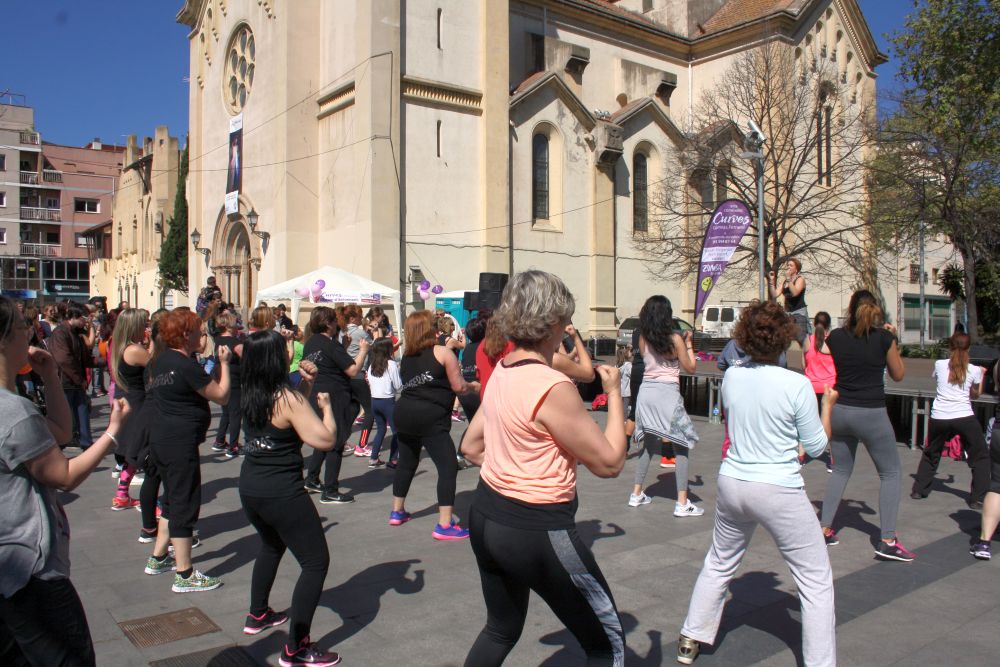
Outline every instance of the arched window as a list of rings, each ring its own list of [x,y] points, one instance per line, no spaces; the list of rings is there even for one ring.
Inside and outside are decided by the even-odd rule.
[[[549,220],[549,179],[550,175],[549,164],[549,138],[544,134],[535,134],[532,141],[532,204],[533,218],[537,220]]]
[[[719,164],[716,170],[715,199],[715,205],[729,198],[730,192],[730,184],[732,180],[732,170],[731,166],[727,161]]]
[[[647,156],[640,152],[636,152],[633,158],[632,181],[633,227],[633,232],[645,232],[648,228],[648,175]]]
[[[817,184],[832,185],[832,136],[831,123],[832,109],[830,105],[830,94],[824,89],[820,94],[815,114],[816,120],[817,168]]]

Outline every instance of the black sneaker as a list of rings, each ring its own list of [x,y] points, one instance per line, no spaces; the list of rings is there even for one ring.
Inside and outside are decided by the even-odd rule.
[[[269,607],[262,615],[256,616],[251,613],[247,615],[243,630],[244,634],[249,635],[256,635],[265,630],[282,624],[288,621],[288,616],[284,613],[276,612]]]
[[[227,443],[223,441],[217,441],[211,446],[211,450],[215,452],[221,452],[226,451],[229,447]]]
[[[875,550],[876,557],[881,559],[898,561],[903,562],[912,562],[916,557],[915,553],[907,550],[897,538],[891,545],[880,540]]]
[[[970,501],[966,504],[971,510],[976,511],[981,511],[983,508],[983,502],[979,501]]]
[[[384,467],[385,463],[380,459],[371,459],[368,464],[368,468],[373,469]]]
[[[391,459],[386,463],[386,468],[390,469],[394,469],[397,467],[398,463],[398,459]]]
[[[346,504],[354,502],[355,500],[354,496],[350,494],[339,492],[340,491],[331,493],[324,491],[321,495],[319,502],[322,504]]]
[[[151,531],[147,531],[141,528],[137,542],[145,544],[154,542],[157,536],[158,532],[158,528],[155,528]]]
[[[289,646],[285,645],[278,663],[283,667],[333,667],[341,662],[341,657],[336,653],[323,651],[317,648],[315,644],[311,644],[307,636],[295,650],[291,651]]]
[[[926,499],[927,495],[919,493],[920,492],[914,491],[910,494],[910,499],[917,500]]]
[[[322,485],[318,482],[306,480],[304,483],[304,488],[307,492],[312,493],[322,493],[323,489]]]
[[[226,451],[224,455],[226,459],[233,459],[242,454],[242,449],[238,443],[229,447]]]
[[[970,546],[970,554],[974,556],[976,559],[983,560],[991,560],[991,544],[986,541],[978,540]]]

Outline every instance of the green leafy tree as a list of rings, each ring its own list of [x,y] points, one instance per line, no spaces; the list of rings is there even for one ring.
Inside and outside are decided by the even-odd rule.
[[[167,232],[162,242],[159,266],[160,281],[163,288],[179,291],[186,294],[188,290],[188,212],[186,198],[186,180],[188,169],[188,148],[186,145],[179,160],[178,177],[173,214],[167,224]]]
[[[929,236],[944,235],[962,258],[963,293],[974,297],[967,300],[969,333],[976,338],[981,322],[987,334],[996,327],[994,321],[980,321],[980,307],[993,284],[1000,248],[1000,172],[997,158],[1000,141],[1000,0],[923,0],[915,4],[916,11],[907,17],[905,30],[893,38],[895,56],[900,60],[900,76],[905,87],[898,98],[896,110],[881,123],[878,149],[869,166],[873,221],[879,230],[876,238],[898,251],[913,251],[922,226]]]

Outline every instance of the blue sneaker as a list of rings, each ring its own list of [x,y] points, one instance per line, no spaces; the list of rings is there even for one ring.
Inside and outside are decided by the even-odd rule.
[[[451,526],[446,527],[436,524],[432,535],[434,539],[442,541],[450,541],[468,539],[469,535],[468,529],[461,528],[453,519]]]
[[[402,511],[390,511],[389,525],[397,526],[407,522],[411,519],[411,514],[404,510]]]

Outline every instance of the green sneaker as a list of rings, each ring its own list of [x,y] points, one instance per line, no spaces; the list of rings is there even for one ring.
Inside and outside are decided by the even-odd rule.
[[[220,579],[213,577],[207,576],[199,571],[195,570],[190,577],[186,579],[176,574],[172,587],[172,591],[176,593],[184,593],[210,591],[220,587],[222,583]]]
[[[159,560],[151,556],[148,559],[144,571],[148,575],[157,575],[176,570],[176,561],[172,556],[168,555],[163,560]]]

